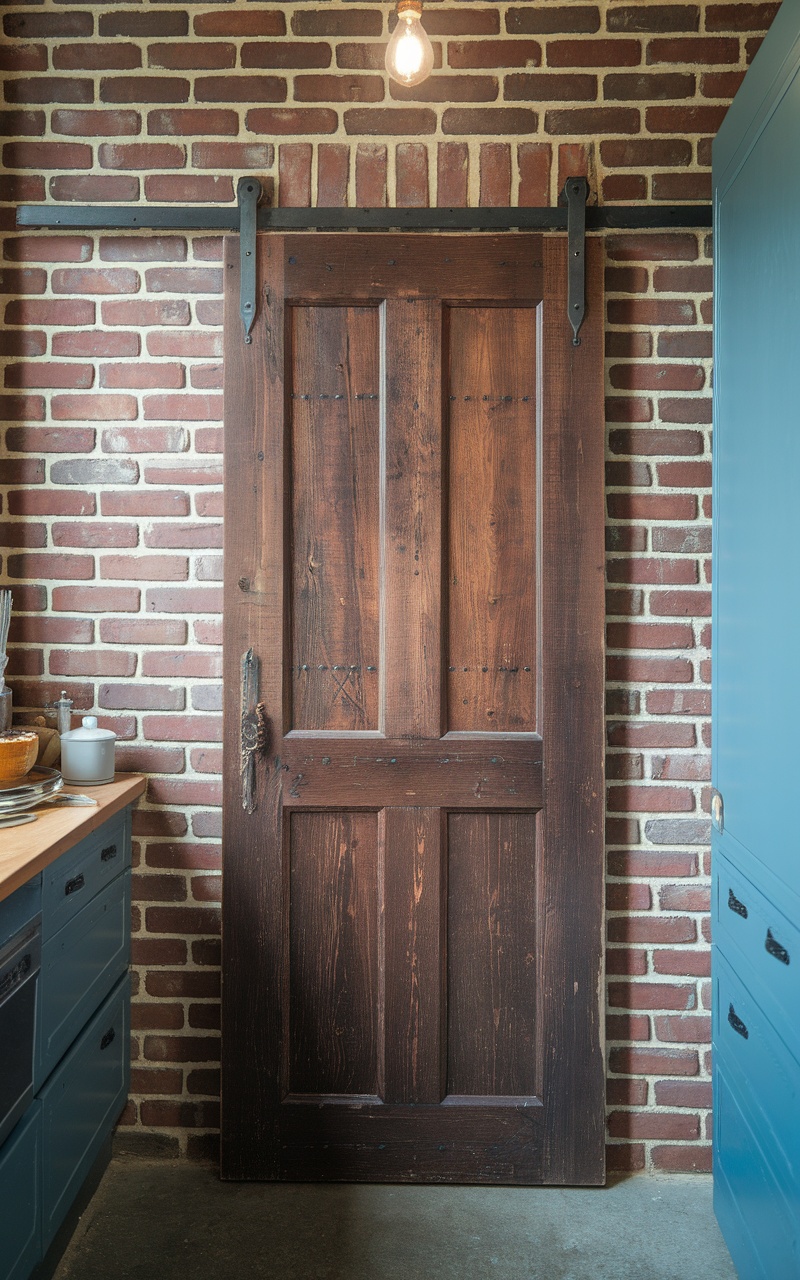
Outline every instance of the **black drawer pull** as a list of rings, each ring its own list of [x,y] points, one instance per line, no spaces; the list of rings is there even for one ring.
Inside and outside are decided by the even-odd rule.
[[[113,844],[101,850],[101,861],[107,862],[113,859],[117,856],[117,845]]]
[[[749,1035],[748,1029],[745,1023],[739,1018],[735,1012],[732,1002],[729,1006],[728,1021],[733,1030],[745,1039],[748,1039]]]
[[[106,1049],[115,1039],[115,1029],[112,1027],[104,1034],[101,1040],[100,1047],[101,1051]]]
[[[790,965],[790,957],[788,952],[775,938],[768,927],[765,943],[765,948],[769,954],[785,965]]]
[[[85,884],[85,876],[81,873],[66,882],[64,891],[66,897],[82,889]]]
[[[729,909],[746,920],[748,916],[748,910],[745,904],[737,898],[732,889],[729,889],[728,904]]]

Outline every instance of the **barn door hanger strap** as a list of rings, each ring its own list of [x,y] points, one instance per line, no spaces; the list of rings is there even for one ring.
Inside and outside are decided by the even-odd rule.
[[[585,316],[585,262],[586,206],[589,188],[587,178],[574,176],[566,181],[562,195],[567,205],[568,277],[568,318],[573,331],[573,346],[580,345],[579,331]]]
[[[253,177],[242,177],[237,184],[237,199],[239,211],[240,267],[240,314],[244,328],[244,343],[249,344],[253,343],[251,331],[256,317],[256,281],[257,277],[256,258],[256,240],[259,202],[262,192],[262,186],[259,180]]]

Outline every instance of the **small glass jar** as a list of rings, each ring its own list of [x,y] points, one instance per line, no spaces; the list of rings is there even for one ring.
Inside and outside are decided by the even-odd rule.
[[[11,729],[12,725],[12,690],[5,685],[0,692],[0,733],[4,733]]]

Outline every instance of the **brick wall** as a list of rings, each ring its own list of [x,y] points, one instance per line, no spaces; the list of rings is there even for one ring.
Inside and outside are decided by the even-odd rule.
[[[4,8],[2,154],[4,431],[0,525],[4,578],[14,589],[12,680],[17,706],[37,707],[66,687],[80,709],[94,708],[120,736],[119,765],[148,774],[148,792],[135,818],[133,1078],[126,1142],[138,1148],[200,1156],[212,1152],[218,1115],[218,1004],[222,372],[220,240],[198,234],[15,234],[13,202],[229,202],[242,171],[268,179],[280,204],[550,204],[568,174],[587,172],[600,202],[707,200],[711,140],[777,5],[746,3],[429,0],[424,14],[438,54],[435,74],[416,91],[389,85],[381,67],[391,5],[382,1],[301,0],[284,5],[33,2]],[[710,247],[708,236],[682,232],[607,236],[608,544],[608,1002],[610,1163],[612,1168],[708,1169],[709,1061],[707,794],[709,701]]]

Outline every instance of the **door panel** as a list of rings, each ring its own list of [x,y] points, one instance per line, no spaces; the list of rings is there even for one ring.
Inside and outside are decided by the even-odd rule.
[[[448,307],[446,313],[449,429],[447,446],[449,647],[447,728],[451,731],[536,731],[536,636],[537,408],[536,356],[539,310],[519,308]]]
[[[263,306],[250,347],[242,344],[237,317],[237,242],[229,244],[226,370],[226,779],[224,904],[223,1175],[229,1177],[508,1182],[597,1182],[603,1179],[604,1138],[600,990],[602,965],[603,545],[602,316],[599,251],[589,246],[589,322],[576,349],[565,314],[565,246],[540,236],[418,237],[262,236],[258,249]],[[242,655],[251,647],[261,660],[259,695],[268,718],[269,746],[257,768],[255,812],[241,808],[239,673]]]

